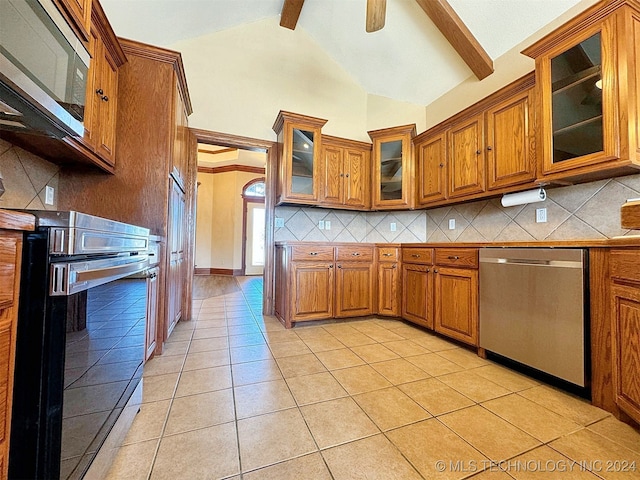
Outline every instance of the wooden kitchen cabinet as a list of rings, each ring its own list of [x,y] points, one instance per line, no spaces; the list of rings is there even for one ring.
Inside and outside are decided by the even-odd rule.
[[[640,108],[638,104],[638,95],[640,72],[640,53],[636,47],[640,42],[640,13],[637,2],[620,0],[599,2],[522,52],[536,60],[536,81],[540,93],[538,141],[541,149],[541,177],[545,180],[587,181],[636,172],[640,162]]]
[[[487,190],[494,190],[510,186],[534,181],[536,176],[534,97],[533,87],[507,99],[488,109],[485,114],[486,122],[486,162]]]
[[[414,124],[367,132],[373,141],[372,154],[372,210],[384,210],[413,208],[415,204],[414,193],[414,164],[412,139],[416,133],[416,128]]]
[[[184,191],[188,173],[188,138],[188,114],[185,101],[183,98],[183,92],[178,81],[176,80],[173,93],[174,101],[174,114],[175,118],[174,135],[174,153],[172,157],[173,161],[171,171],[171,175],[183,191]]]
[[[417,200],[418,205],[426,205],[430,203],[445,200],[447,196],[447,137],[446,132],[437,132],[429,136],[423,138],[415,143],[415,148],[418,187]]]
[[[154,355],[157,344],[157,330],[159,299],[159,267],[151,268],[147,273],[147,302],[146,319],[145,342],[145,361],[149,360]]]
[[[477,115],[451,128],[448,133],[449,165],[449,198],[461,197],[484,192],[486,188],[485,179],[484,132],[483,115]]]
[[[422,326],[433,329],[434,325],[433,320],[434,309],[433,300],[433,284],[432,267],[434,258],[433,249],[418,247],[402,247],[402,318]]]
[[[92,0],[52,0],[66,19],[71,27],[79,36],[82,41],[88,41],[90,36],[90,30],[92,10]]]
[[[378,302],[377,307],[377,313],[380,315],[396,317],[401,316],[402,294],[402,272],[400,260],[400,247],[384,246],[386,247],[376,247],[378,265],[377,270],[378,274],[377,293]]]
[[[611,299],[610,308],[611,330],[611,359],[613,382],[614,400],[617,407],[635,421],[640,423],[640,249],[611,249],[610,254]]]
[[[169,229],[167,250],[168,258],[167,278],[166,280],[168,293],[166,334],[168,338],[177,323],[183,316],[183,308],[186,303],[183,298],[186,278],[185,277],[185,228],[186,196],[177,181],[170,179],[171,188],[169,202]]]
[[[89,49],[91,56],[91,61],[87,82],[84,126],[85,132],[82,140],[85,145],[113,170],[115,163],[115,152],[118,100],[118,70],[126,61],[126,57],[108,22],[100,5],[96,2],[95,6],[92,10],[92,21],[89,40]]]
[[[272,128],[277,135],[278,153],[278,178],[276,194],[276,204],[299,204],[314,205],[319,202],[322,171],[321,164],[321,127],[328,121],[326,120],[284,111],[280,111]]]
[[[275,255],[275,315],[287,328],[291,328],[296,322],[305,321],[371,315],[374,310],[375,283],[374,270],[373,246],[360,244],[277,244]]]
[[[478,346],[479,312],[478,297],[479,293],[478,272],[479,261],[477,249],[461,248],[437,248],[435,252],[435,266],[433,270],[434,280],[434,302],[435,306],[434,319],[434,328],[437,332],[473,346]]]
[[[417,206],[433,206],[496,195],[500,192],[513,191],[533,185],[537,175],[535,141],[534,74],[528,74],[474,105],[415,137],[414,142],[417,167]]]
[[[434,329],[438,332],[455,339],[474,346],[478,346],[478,319],[479,315],[478,298],[478,274],[477,270],[443,267],[435,266],[434,271],[435,320]]]
[[[11,422],[16,341],[15,341],[17,322],[20,282],[23,234],[16,230],[34,230],[35,221],[33,216],[26,214],[0,210],[0,479],[8,479],[8,458]]]
[[[370,187],[370,158],[371,144],[322,135],[322,153],[321,157],[322,175],[319,203],[323,206],[329,206],[335,208],[361,209],[365,210],[369,208],[371,200]]]

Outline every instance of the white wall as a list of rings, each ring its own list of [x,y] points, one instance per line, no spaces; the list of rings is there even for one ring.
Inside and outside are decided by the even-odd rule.
[[[263,139],[276,139],[271,127],[279,111],[283,110],[328,119],[322,133],[358,140],[369,141],[367,130],[415,122],[419,129],[425,124],[425,107],[369,95],[301,28],[292,31],[279,26],[277,16],[259,21],[177,43],[171,47],[182,52],[194,112],[189,121],[191,127]]]

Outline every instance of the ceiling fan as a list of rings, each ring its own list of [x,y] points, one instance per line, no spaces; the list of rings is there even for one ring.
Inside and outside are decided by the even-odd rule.
[[[480,81],[493,73],[493,63],[490,57],[446,0],[415,0],[466,63]],[[387,0],[367,0],[366,23],[365,28],[366,32],[371,33],[382,29],[385,24]],[[281,15],[280,26],[294,30],[297,23],[305,0],[284,0]]]

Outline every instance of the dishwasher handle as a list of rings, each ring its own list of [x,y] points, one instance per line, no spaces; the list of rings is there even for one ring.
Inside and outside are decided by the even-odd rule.
[[[528,266],[536,266],[560,268],[578,268],[582,269],[583,267],[582,263],[578,261],[549,260],[541,259],[532,259],[510,258],[481,258],[480,263],[506,264]]]

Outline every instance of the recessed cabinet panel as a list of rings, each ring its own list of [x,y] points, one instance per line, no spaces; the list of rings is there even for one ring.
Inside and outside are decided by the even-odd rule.
[[[602,44],[600,31],[557,56],[551,59],[551,98],[552,120],[553,164],[559,162],[603,151],[604,147],[603,115]]]
[[[323,147],[324,170],[323,172],[324,176],[322,200],[323,203],[339,205],[343,203],[343,199],[344,195],[342,186],[344,175],[342,171],[343,161],[343,149],[338,147],[328,146]]]
[[[483,117],[479,115],[453,129],[449,133],[449,145],[450,159],[449,168],[450,182],[449,197],[458,197],[470,194],[484,192],[484,158],[483,135]]]
[[[446,134],[442,133],[416,145],[416,150],[418,174],[419,179],[418,184],[418,203],[422,205],[432,202],[446,199]]]

